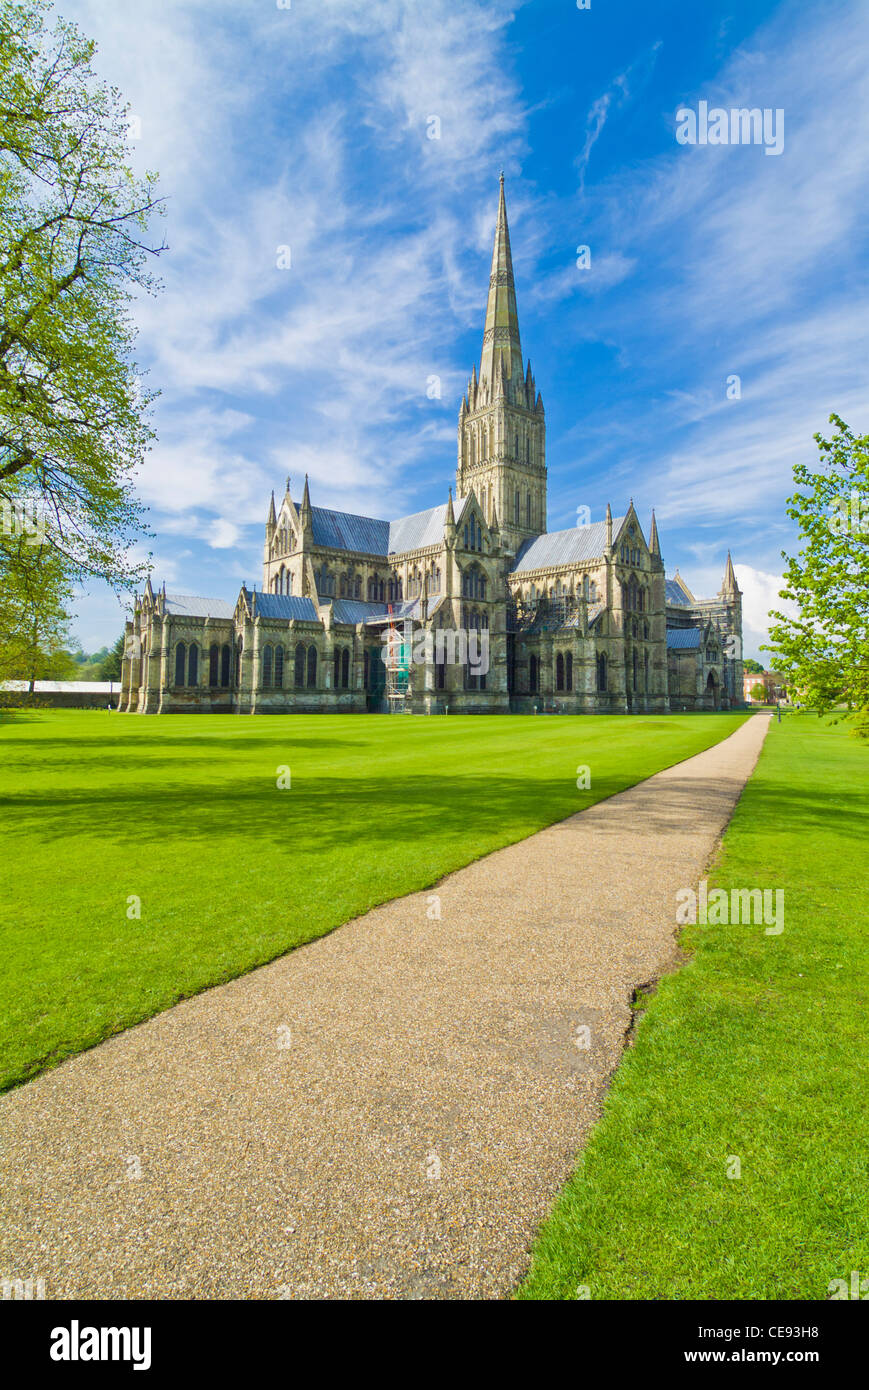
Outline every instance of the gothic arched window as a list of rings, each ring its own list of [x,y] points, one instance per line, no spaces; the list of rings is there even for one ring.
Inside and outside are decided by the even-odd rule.
[[[305,682],[306,660],[306,648],[304,644],[300,642],[296,645],[294,657],[294,683],[296,687],[300,688],[304,686]]]
[[[283,688],[284,649],[282,645],[276,645],[275,651],[274,684],[276,688]]]
[[[186,650],[186,646],[184,642],[179,642],[176,647],[175,670],[175,686],[183,686],[185,682]]]
[[[346,689],[349,688],[350,660],[350,653],[349,648],[344,648],[342,653],[341,674],[341,678],[342,688]]]
[[[266,644],[263,652],[262,671],[262,685],[265,687],[270,687],[272,683],[273,667],[273,648],[270,644]]]
[[[565,689],[572,692],[573,682],[573,653],[567,652],[565,659]]]
[[[217,643],[212,643],[209,650],[209,685],[215,687],[218,685],[219,675],[219,647]]]
[[[560,651],[556,658],[556,690],[560,691],[564,690],[565,673],[564,666],[564,656]]]
[[[537,655],[531,654],[529,664],[529,685],[530,693],[534,694],[538,693],[539,685],[539,663]]]
[[[607,690],[607,659],[605,653],[599,653],[597,657],[597,688],[598,692],[605,693]]]
[[[486,599],[486,577],[477,564],[471,564],[462,574],[462,597],[476,599]]]
[[[188,663],[188,686],[196,686],[198,683],[198,661],[199,651],[197,643],[191,643],[189,648]]]
[[[231,650],[229,644],[223,644],[221,651],[221,667],[220,684],[222,688],[228,688],[230,684],[231,658]]]
[[[317,680],[317,653],[316,648],[313,644],[308,648],[307,659],[307,686],[310,688],[315,688]]]

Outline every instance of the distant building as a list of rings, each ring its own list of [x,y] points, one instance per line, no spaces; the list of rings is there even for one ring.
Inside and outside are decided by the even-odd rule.
[[[502,177],[481,356],[460,406],[455,496],[426,511],[392,520],[359,516],[313,505],[307,477],[299,500],[289,491],[268,506],[261,591],[243,586],[235,600],[168,593],[147,583],[127,627],[120,710],[141,713],[216,711],[244,713],[407,711],[475,713],[617,713],[729,708],[743,703],[741,596],[729,556],[718,597],[698,601],[679,575],[667,580],[654,512],[647,535],[631,502],[622,515],[575,527],[548,533],[544,405],[522,350]]]
[[[31,694],[29,681],[14,680],[0,683],[0,704],[16,706],[28,703],[34,696],[38,704],[69,708],[105,708],[116,705],[121,692],[121,682],[65,681],[36,680]]]
[[[743,681],[744,698],[746,702],[755,703],[774,703],[780,701],[788,701],[790,694],[790,689],[787,677],[777,672],[765,671],[761,673],[744,674]],[[754,689],[759,683],[764,689],[764,696],[762,700],[755,700]]]

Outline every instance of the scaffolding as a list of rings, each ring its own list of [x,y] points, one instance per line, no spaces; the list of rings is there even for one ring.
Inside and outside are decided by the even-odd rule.
[[[388,608],[389,622],[385,637],[384,660],[386,677],[385,694],[389,713],[410,713],[410,673],[413,625],[409,618],[399,622],[394,618],[391,603]]]

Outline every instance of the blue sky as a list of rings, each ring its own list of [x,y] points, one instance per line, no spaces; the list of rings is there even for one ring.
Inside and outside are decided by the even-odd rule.
[[[709,0],[693,5],[643,0],[526,0],[157,0],[119,7],[113,0],[69,0],[57,8],[99,42],[98,70],[123,90],[141,127],[134,154],[140,167],[158,169],[167,203],[162,296],[139,305],[140,359],[161,396],[153,418],[159,437],[137,481],[153,529],[154,577],[176,591],[234,597],[242,580],[259,582],[268,493],[309,473],[314,503],[390,518],[441,502],[454,476],[458,402],[480,348],[499,170],[505,171],[522,339],[546,404],[550,530],[574,524],[578,506],[621,513],[632,496],[644,521],[655,506],[668,573],[678,567],[699,597],[717,591],[729,546],[745,596],[746,653],[756,655],[793,531],[783,512],[794,460],[814,457],[813,436],[834,409],[856,429],[867,430],[867,214],[869,210],[869,7],[861,0]],[[676,110],[699,104],[784,110],[784,152],[774,157],[757,145],[679,145]],[[81,596],[73,629],[87,650],[113,640],[123,625],[120,604],[106,588]],[[727,399],[727,379],[740,376],[741,399]],[[591,268],[576,267],[578,246],[590,246]],[[278,247],[290,247],[291,268],[278,268]],[[432,375],[441,378],[440,399],[426,389]]]

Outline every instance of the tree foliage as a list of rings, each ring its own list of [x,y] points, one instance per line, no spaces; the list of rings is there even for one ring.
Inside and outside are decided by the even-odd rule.
[[[68,604],[71,596],[69,580],[61,554],[51,546],[35,547],[19,536],[16,543],[5,538],[0,553],[0,680],[26,680],[31,683],[40,679],[75,679],[75,663],[68,652]]]
[[[135,333],[130,310],[135,295],[156,290],[148,263],[161,248],[148,245],[148,228],[155,209],[154,174],[138,179],[128,166],[128,115],[117,91],[98,80],[90,66],[95,47],[71,24],[59,19],[49,33],[47,0],[0,0],[0,505],[38,508],[47,543],[32,549],[44,559],[54,550],[63,562],[48,569],[69,579],[98,576],[126,586],[138,580],[146,566],[130,562],[129,548],[143,532],[143,511],[132,495],[132,480],[153,435],[145,420],[152,395],[142,390],[133,355]],[[2,563],[9,564],[23,552],[6,546]]]
[[[787,514],[799,524],[800,549],[794,558],[783,552],[786,567],[781,597],[797,605],[795,618],[773,610],[769,645],[763,648],[775,654],[775,669],[786,673],[808,706],[826,713],[842,703],[859,714],[858,732],[869,735],[869,436],[855,435],[837,415],[829,417],[836,428],[830,441],[816,434],[820,457],[816,470],[797,462],[793,478],[799,490],[788,499]]]
[[[122,663],[125,647],[125,635],[123,632],[100,664],[98,679],[105,681],[121,681]]]

